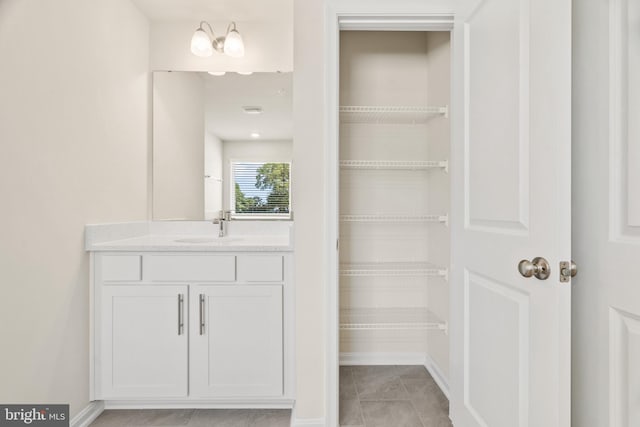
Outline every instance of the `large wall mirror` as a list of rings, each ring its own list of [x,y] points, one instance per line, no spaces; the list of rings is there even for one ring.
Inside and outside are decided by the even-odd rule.
[[[230,72],[223,75],[213,75],[201,72],[153,72],[153,220],[204,220],[218,217],[221,211],[230,211],[235,218],[288,218],[290,214],[290,177],[292,149],[292,73],[256,73],[245,75]]]

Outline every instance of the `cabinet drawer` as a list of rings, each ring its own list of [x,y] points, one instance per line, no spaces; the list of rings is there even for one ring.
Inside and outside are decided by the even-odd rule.
[[[235,256],[231,255],[150,255],[145,257],[145,272],[148,280],[160,282],[187,281],[205,281],[209,282],[224,281],[224,282],[235,281],[236,271]]]
[[[140,255],[103,255],[101,258],[101,264],[100,277],[102,281],[107,282],[138,281],[142,280],[142,263]]]
[[[238,266],[238,281],[245,282],[279,282],[283,281],[283,257],[280,255],[239,255],[237,260]]]

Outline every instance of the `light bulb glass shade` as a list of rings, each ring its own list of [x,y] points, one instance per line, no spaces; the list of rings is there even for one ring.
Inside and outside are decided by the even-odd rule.
[[[202,28],[198,28],[194,33],[191,40],[191,52],[195,55],[201,57],[208,57],[212,55],[214,50],[213,49],[212,42],[210,37]]]
[[[227,33],[226,38],[224,44],[224,53],[229,56],[239,58],[244,56],[244,44],[242,38],[240,34],[237,30],[233,29]]]

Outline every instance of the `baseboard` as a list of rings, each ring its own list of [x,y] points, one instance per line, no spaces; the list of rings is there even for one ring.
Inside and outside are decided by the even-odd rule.
[[[426,365],[426,357],[424,353],[363,353],[340,353],[339,360],[339,364],[344,366],[355,365]]]
[[[438,366],[429,356],[425,355],[425,361],[424,365],[445,396],[449,399],[449,386],[448,381]]]
[[[240,399],[208,400],[108,400],[104,402],[105,409],[188,409],[192,408],[201,409],[291,409],[293,406],[293,399],[258,399],[254,400]]]
[[[89,403],[86,407],[70,420],[70,427],[87,427],[105,410],[105,406],[103,401],[94,401]]]
[[[237,405],[223,404],[207,404],[203,403],[197,404],[186,404],[182,402],[177,403],[159,402],[149,403],[151,402],[137,402],[109,401],[107,407],[103,401],[93,401],[73,418],[70,423],[70,427],[87,427],[108,407],[110,409],[138,409],[179,408],[185,405],[192,407],[207,408],[230,407],[239,408],[246,405],[235,404]],[[291,427],[326,427],[324,418],[296,418],[293,411],[291,421]],[[273,404],[263,404],[259,407],[266,408],[276,408],[291,407],[291,405]],[[256,405],[252,405],[251,408],[256,408]]]
[[[290,427],[296,427],[300,426],[303,427],[326,427],[325,418],[297,418],[296,407],[294,406],[291,413],[291,420]]]
[[[291,427],[326,427],[325,423],[324,418],[303,418],[301,419],[292,417]]]

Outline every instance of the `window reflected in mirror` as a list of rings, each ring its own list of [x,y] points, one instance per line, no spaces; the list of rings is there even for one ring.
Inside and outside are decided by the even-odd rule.
[[[232,204],[232,217],[260,217],[289,218],[290,208],[290,163],[260,162],[232,162],[231,167],[232,188],[234,188]]]

